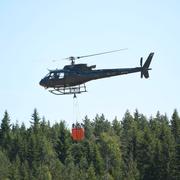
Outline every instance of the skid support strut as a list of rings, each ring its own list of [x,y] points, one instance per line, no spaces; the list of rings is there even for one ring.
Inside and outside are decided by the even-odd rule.
[[[85,92],[87,92],[85,84],[76,86],[68,87],[56,87],[49,90],[49,92],[53,93],[51,94],[60,95],[66,95],[75,94],[73,95],[79,94]]]

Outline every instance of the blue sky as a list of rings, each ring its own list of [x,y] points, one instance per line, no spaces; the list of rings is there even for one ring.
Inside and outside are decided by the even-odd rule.
[[[39,86],[40,79],[48,73],[47,69],[63,68],[64,65],[70,62],[60,61],[53,63],[51,59],[59,59],[73,55],[74,56],[84,55],[122,48],[128,47],[128,50],[116,53],[84,59],[78,62],[90,65],[96,64],[98,68],[107,68],[134,67],[139,66],[139,60],[142,55],[145,59],[151,51],[156,52],[151,66],[150,79],[140,79],[140,73],[100,80],[90,82],[86,84],[88,92],[78,96],[79,113],[78,117],[80,120],[86,115],[93,119],[96,114],[104,113],[107,118],[111,121],[116,116],[120,120],[128,108],[132,114],[137,109],[144,114],[148,116],[155,115],[158,109],[162,114],[165,113],[170,117],[175,107],[180,112],[179,94],[180,90],[180,82],[179,84],[180,73],[179,69],[180,65],[179,51],[180,47],[180,26],[179,22],[180,16],[180,2],[177,0],[142,1],[126,0],[127,1],[115,0],[110,1],[104,0],[95,1],[97,0],[86,1],[80,0],[52,1],[42,0],[37,1],[33,0],[29,1],[15,0],[17,1],[0,1],[0,60],[1,64],[0,79],[1,84],[0,103],[0,115],[2,120],[4,111],[7,109],[11,117],[12,122],[25,122],[28,126],[34,108],[37,108],[41,117],[44,116],[53,123],[65,119],[68,125],[75,121],[76,117],[72,96],[56,96],[51,94]]]

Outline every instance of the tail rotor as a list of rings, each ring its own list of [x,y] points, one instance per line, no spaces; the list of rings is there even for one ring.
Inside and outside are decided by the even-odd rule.
[[[142,69],[143,63],[143,57],[141,57],[140,60],[140,66]],[[141,70],[141,78],[143,78],[143,74]]]

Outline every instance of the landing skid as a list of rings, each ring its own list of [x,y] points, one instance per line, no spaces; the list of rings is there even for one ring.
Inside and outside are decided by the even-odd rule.
[[[52,94],[59,95],[68,95],[72,94],[74,95],[79,94],[83,92],[87,92],[85,84],[82,85],[70,87],[56,87],[48,91],[51,92]]]

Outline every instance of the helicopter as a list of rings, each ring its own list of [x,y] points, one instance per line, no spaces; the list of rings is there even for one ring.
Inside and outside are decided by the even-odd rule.
[[[125,50],[125,49],[126,48],[122,49],[110,51],[99,53],[82,56],[76,56],[78,57],[71,56],[65,59],[71,61],[70,65],[65,65],[63,69],[61,69],[49,70],[49,73],[38,83],[46,89],[49,89],[49,92],[56,95],[68,95],[73,94],[75,98],[77,93],[78,94],[79,94],[87,91],[85,83],[89,81],[94,80],[111,77],[114,76],[123,75],[133,73],[140,72],[140,77],[143,78],[149,78],[149,70],[151,70],[151,68],[149,68],[151,61],[154,55],[154,52],[151,52],[147,58],[144,64],[143,63],[143,57],[140,58],[140,67],[128,68],[104,69],[95,69],[97,65],[93,65],[89,66],[86,64],[76,64],[75,61],[79,59],[94,56],[101,55],[109,53],[113,53],[118,51]]]

